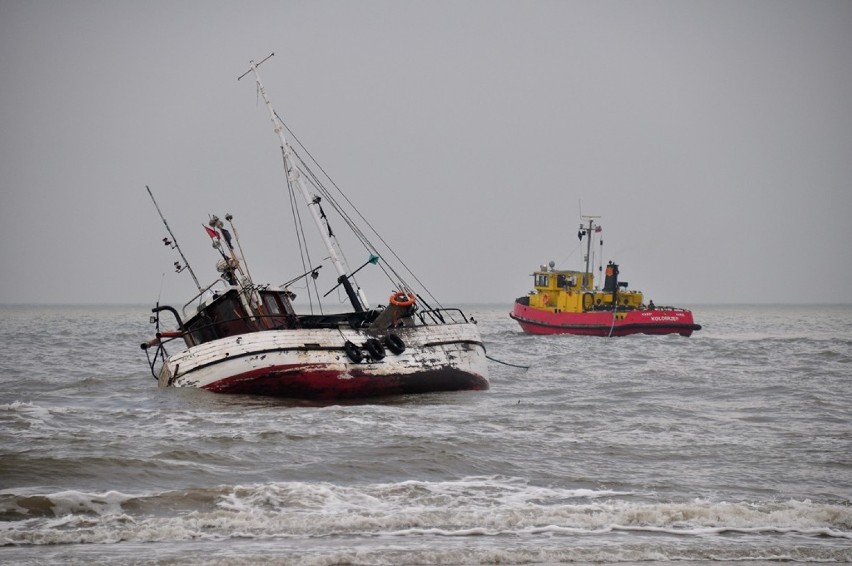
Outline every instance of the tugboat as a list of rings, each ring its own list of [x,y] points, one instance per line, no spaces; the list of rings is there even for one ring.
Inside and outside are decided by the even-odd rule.
[[[441,391],[488,390],[485,348],[476,324],[457,308],[444,308],[427,292],[419,293],[402,278],[405,269],[422,288],[418,279],[403,266],[380,265],[392,283],[388,305],[371,308],[354,275],[367,266],[379,266],[382,256],[352,219],[364,217],[343,207],[342,200],[353,205],[345,195],[331,193],[329,185],[340,190],[329,178],[317,175],[288,142],[283,133],[289,131],[273,109],[256,68],[273,55],[255,64],[237,80],[252,72],[280,143],[292,207],[302,199],[325,245],[323,254],[337,272],[324,297],[339,289],[352,309],[343,313],[324,313],[319,288],[321,263],[281,286],[257,285],[251,277],[231,214],[225,216],[227,228],[218,216],[211,216],[205,228],[217,255],[218,279],[203,288],[185,258],[150,189],[147,189],[170,236],[163,243],[179,252],[182,262],[174,262],[177,272],[189,271],[199,292],[180,308],[156,304],[150,321],[156,325],[155,337],[142,344],[152,373],[161,388],[190,387],[219,393],[255,394],[322,401]],[[331,208],[354,230],[370,258],[352,272],[348,266],[331,225]],[[311,307],[310,314],[297,314],[290,285],[304,279]],[[301,225],[297,225],[300,246],[305,244]],[[297,224],[303,214],[293,210]],[[167,353],[176,343],[180,351]]]
[[[554,261],[534,272],[534,289],[526,296],[516,299],[510,317],[518,322],[526,334],[569,334],[610,337],[641,333],[648,334],[679,334],[687,337],[702,327],[694,322],[692,312],[686,309],[666,306],[656,306],[651,300],[645,305],[643,292],[628,289],[628,283],[619,281],[619,266],[611,261],[607,264],[603,288],[596,287],[590,268],[591,240],[602,228],[594,222],[597,217],[584,216],[578,234],[579,239],[587,238],[585,271],[556,270]]]

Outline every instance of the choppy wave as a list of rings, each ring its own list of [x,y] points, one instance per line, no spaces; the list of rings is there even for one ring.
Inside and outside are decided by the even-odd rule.
[[[697,500],[680,502],[652,503],[630,500],[634,494],[609,490],[563,489],[534,486],[518,478],[471,477],[456,481],[442,482],[405,481],[401,483],[343,486],[327,483],[276,483],[138,494],[67,491],[37,494],[0,493],[0,545],[105,544],[122,541],[143,542],[331,537],[539,537],[591,535],[623,531],[698,537],[741,534],[852,539],[852,506],[841,504],[814,503],[809,501],[739,502]]]
[[[0,339],[18,343],[0,361],[0,562],[20,564],[412,564],[550,564],[570,562],[639,563],[648,561],[773,563],[780,562],[852,562],[852,436],[849,424],[852,310],[787,308],[695,310],[703,330],[692,337],[635,336],[614,340],[580,337],[522,335],[503,309],[474,310],[491,356],[528,367],[490,366],[492,387],[488,392],[429,395],[327,406],[192,391],[158,391],[137,345],[147,331],[147,309],[31,309],[12,312],[13,325],[0,317]],[[87,343],[74,339],[88,330]]]

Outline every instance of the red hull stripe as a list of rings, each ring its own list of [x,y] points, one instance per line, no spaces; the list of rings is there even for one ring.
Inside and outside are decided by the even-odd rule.
[[[490,386],[484,377],[448,367],[441,367],[409,374],[377,374],[355,369],[345,372],[328,369],[323,365],[311,366],[298,364],[258,369],[217,381],[204,388],[214,392],[263,395],[314,400],[329,400],[442,391],[477,390],[487,390]]]

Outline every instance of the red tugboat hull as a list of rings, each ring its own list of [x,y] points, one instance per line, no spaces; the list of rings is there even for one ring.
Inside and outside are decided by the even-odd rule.
[[[688,337],[695,331],[700,330],[701,326],[694,323],[692,312],[684,309],[664,308],[634,310],[625,312],[620,311],[614,316],[612,311],[572,312],[559,312],[531,307],[516,302],[511,317],[518,322],[524,332],[531,334],[568,334],[598,336],[622,336],[634,334],[678,334]]]

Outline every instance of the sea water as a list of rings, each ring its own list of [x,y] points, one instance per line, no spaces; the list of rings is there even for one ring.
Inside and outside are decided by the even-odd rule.
[[[704,328],[690,337],[641,335],[619,338],[524,335],[508,316],[510,305],[467,307],[478,322],[490,357],[490,391],[431,394],[336,404],[214,394],[198,390],[159,390],[138,344],[154,336],[147,307],[1,307],[0,326],[0,564],[521,564],[675,562],[695,563],[852,562],[852,306],[695,306],[695,318]]]

